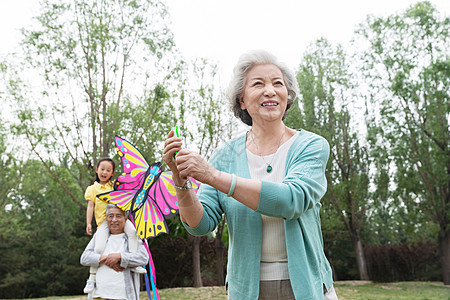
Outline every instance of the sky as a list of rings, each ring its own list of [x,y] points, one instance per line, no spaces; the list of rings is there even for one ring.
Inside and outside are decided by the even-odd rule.
[[[263,49],[270,51],[294,70],[298,68],[300,60],[308,45],[320,37],[324,37],[335,43],[348,44],[358,24],[364,21],[367,15],[385,16],[402,11],[418,1],[406,0],[278,0],[162,0],[168,5],[175,41],[182,54],[187,58],[207,58],[218,65],[221,81],[228,82],[233,67],[240,55],[248,50]],[[39,14],[39,0],[15,0],[13,1],[2,1],[0,5],[0,55],[12,52],[17,48],[20,40],[20,28],[30,26],[32,17]],[[442,14],[450,15],[450,0],[432,0],[430,1]]]
[[[324,37],[335,43],[348,44],[358,24],[362,23],[368,15],[385,16],[398,12],[402,12],[417,1],[407,0],[232,0],[166,0],[172,15],[173,29],[176,43],[187,57],[199,56],[208,58],[217,63],[221,74],[231,75],[232,69],[241,54],[249,50],[262,49],[270,51],[294,70],[298,68],[302,56],[308,45],[319,38]],[[435,0],[430,2],[445,15],[450,15],[450,0]]]

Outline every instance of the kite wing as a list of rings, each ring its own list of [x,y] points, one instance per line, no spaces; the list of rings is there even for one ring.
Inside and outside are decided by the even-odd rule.
[[[149,169],[149,165],[146,160],[140,152],[134,145],[127,141],[117,136],[115,138],[116,150],[121,159],[123,169],[123,173],[119,177],[116,182],[115,189],[139,189],[143,184],[147,170]]]
[[[116,204],[119,208],[132,214],[135,224],[138,236],[142,239],[146,239],[151,237],[155,237],[163,233],[168,233],[168,227],[165,219],[170,218],[176,215],[179,209],[174,184],[172,177],[172,172],[162,172],[161,163],[157,161],[150,166],[137,148],[129,142],[117,136],[115,139],[116,149],[121,159],[123,168],[123,172],[116,181],[115,190],[97,196],[102,200],[108,203]],[[191,179],[193,187],[197,193],[200,184],[193,179]]]
[[[175,190],[174,183],[172,177],[172,172],[162,172],[157,182],[151,187],[149,194],[149,198],[156,202],[161,211],[166,218],[170,218],[177,214],[179,208]],[[193,188],[197,193],[200,183],[191,178]]]

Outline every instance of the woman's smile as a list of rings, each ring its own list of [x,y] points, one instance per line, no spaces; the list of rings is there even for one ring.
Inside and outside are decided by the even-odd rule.
[[[269,108],[274,108],[278,106],[279,105],[278,102],[274,101],[270,101],[270,100],[268,101],[264,101],[261,105],[262,107]]]

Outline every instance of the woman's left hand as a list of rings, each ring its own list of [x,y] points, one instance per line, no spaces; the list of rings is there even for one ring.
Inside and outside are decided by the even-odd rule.
[[[195,179],[200,182],[209,184],[213,182],[215,177],[217,176],[217,170],[205,161],[202,156],[195,152],[187,149],[181,149],[175,157],[176,159],[177,168],[181,178],[187,177],[191,177]]]

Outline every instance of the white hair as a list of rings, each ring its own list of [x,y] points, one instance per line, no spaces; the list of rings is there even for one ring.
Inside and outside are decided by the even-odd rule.
[[[264,50],[254,50],[241,55],[233,71],[233,75],[227,90],[227,97],[231,105],[231,109],[235,116],[248,125],[252,126],[252,119],[246,110],[242,110],[241,107],[240,101],[243,95],[244,90],[245,78],[250,69],[256,65],[267,64],[271,64],[279,68],[283,75],[286,88],[288,92],[288,98],[286,110],[284,118],[288,109],[290,108],[298,94],[298,84],[294,74],[284,63],[278,61],[278,59],[272,54]]]

